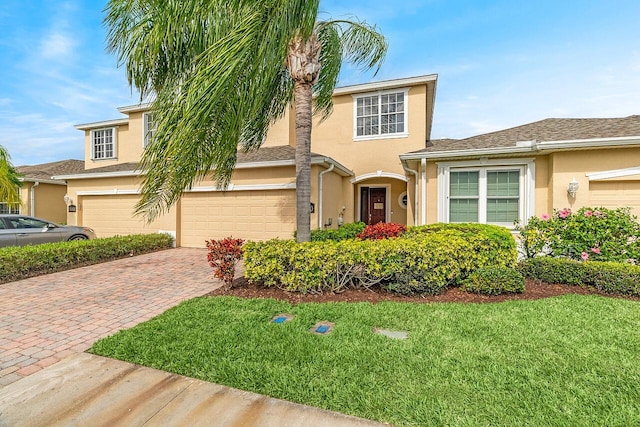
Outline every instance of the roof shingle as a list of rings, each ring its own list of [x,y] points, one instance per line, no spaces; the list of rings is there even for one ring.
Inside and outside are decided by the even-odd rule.
[[[428,141],[426,148],[412,152],[414,153],[422,153],[493,148],[512,147],[518,142],[534,140],[538,142],[608,138],[640,136],[640,115],[633,115],[628,117],[620,118],[551,118],[503,130],[458,140],[445,139]]]
[[[19,166],[16,168],[19,173],[23,175],[24,179],[31,180],[36,180],[40,179],[45,180],[50,180],[55,175],[64,175],[80,173],[84,170],[84,160],[69,159],[60,161],[34,165],[27,165]]]

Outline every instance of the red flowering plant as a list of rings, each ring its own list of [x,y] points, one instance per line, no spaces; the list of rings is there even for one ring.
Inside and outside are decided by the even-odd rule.
[[[399,237],[406,232],[406,226],[402,224],[380,222],[373,225],[368,225],[363,231],[356,235],[356,238],[362,240],[376,240]]]
[[[236,266],[239,260],[242,259],[243,253],[242,246],[245,240],[229,237],[219,240],[205,241],[208,249],[207,259],[213,270],[214,276],[224,282],[226,289],[231,289],[235,276]]]

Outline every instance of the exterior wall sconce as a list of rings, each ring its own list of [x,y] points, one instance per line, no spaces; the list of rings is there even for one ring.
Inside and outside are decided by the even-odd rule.
[[[576,180],[574,176],[572,180],[568,185],[567,190],[567,191],[569,195],[573,198],[575,198],[575,196],[579,188],[579,184]]]

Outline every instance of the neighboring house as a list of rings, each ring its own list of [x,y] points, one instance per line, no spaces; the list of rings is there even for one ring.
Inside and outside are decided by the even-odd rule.
[[[315,121],[312,134],[312,228],[335,228],[342,222],[362,221],[372,224],[381,221],[411,225],[441,222],[472,222],[493,223],[513,227],[514,221],[524,222],[530,217],[566,207],[574,209],[583,206],[631,206],[636,214],[640,214],[640,116],[610,119],[548,119],[501,131],[459,140],[430,140],[437,75],[423,76],[335,88],[333,114],[323,122]],[[169,212],[148,225],[132,214],[140,195],[141,176],[137,168],[145,147],[153,135],[154,123],[147,104],[118,108],[128,117],[75,126],[85,133],[85,170],[53,176],[68,183],[67,193],[77,206],[77,212],[68,212],[67,223],[94,227],[99,237],[123,234],[165,231],[173,233],[179,246],[203,247],[205,240],[232,236],[247,239],[291,238],[295,228],[295,124],[292,110],[272,126],[262,147],[256,151],[238,154],[237,166],[226,192],[209,180],[196,182]]]
[[[554,209],[592,207],[631,207],[634,215],[640,215],[640,115],[625,118],[583,119],[547,119],[500,131],[458,140],[431,140],[425,148],[400,156],[405,167],[416,170],[419,176],[418,195],[419,223],[450,222],[471,222],[494,223],[512,227],[515,221],[524,222],[533,215],[551,214]]]
[[[67,206],[65,199],[67,188],[65,181],[51,178],[54,175],[78,173],[84,170],[84,161],[71,159],[35,165],[20,166],[16,168],[21,175],[22,186],[20,192],[22,202],[20,206],[9,206],[5,203],[0,203],[0,213],[18,213],[38,217],[62,224],[67,223]]]
[[[291,238],[295,228],[295,127],[293,111],[289,110],[282,119],[273,125],[261,149],[248,153],[239,153],[237,165],[230,186],[224,191],[208,180],[196,182],[169,212],[149,225],[133,215],[134,206],[139,199],[140,175],[137,168],[145,146],[153,133],[154,123],[147,104],[118,108],[125,118],[75,126],[85,132],[85,171],[54,176],[68,183],[67,192],[77,206],[77,211],[68,213],[68,224],[90,225],[100,237],[122,234],[167,231],[174,233],[179,246],[203,247],[206,239],[232,236],[248,239]],[[416,218],[414,194],[415,176],[403,168],[398,155],[424,148],[430,137],[437,75],[423,76],[335,88],[333,114],[323,122],[315,121],[312,136],[312,228],[323,227],[336,228],[340,222],[364,221],[371,224],[381,221],[414,224]]]

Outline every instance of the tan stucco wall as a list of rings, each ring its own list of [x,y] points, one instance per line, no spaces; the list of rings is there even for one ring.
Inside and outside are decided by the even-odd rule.
[[[550,172],[551,166],[550,156],[544,155],[546,156],[539,156],[535,158],[535,206],[534,211],[536,216],[540,216],[545,213],[548,213],[552,211],[552,198],[550,195],[549,189],[553,187],[552,180],[553,176]]]
[[[404,153],[424,148],[427,137],[427,121],[425,117],[428,96],[426,84],[409,87],[406,113],[408,122],[408,137],[398,138],[372,139],[354,141],[354,97],[350,94],[335,96],[333,112],[329,118],[322,122],[318,118],[314,119],[311,139],[313,152],[331,157],[352,170],[357,176],[380,170],[405,175],[398,156]],[[295,123],[294,112],[290,109],[281,120],[274,124],[269,131],[263,146],[295,145]],[[367,95],[364,93],[356,95]]]
[[[272,125],[269,130],[266,138],[262,146],[267,147],[287,145],[295,146],[295,113],[291,107],[287,108],[283,117]]]
[[[638,196],[633,189],[633,185],[621,185],[603,184],[597,181],[590,182],[586,174],[591,173],[640,166],[640,150],[636,148],[620,148],[618,149],[605,149],[561,152],[554,153],[551,171],[553,175],[552,192],[552,208],[561,209],[567,207],[574,209],[591,205],[594,198],[592,191],[599,193],[594,200],[601,201],[610,201],[611,205],[603,207],[611,207],[630,206],[639,205],[638,201],[633,198]],[[575,199],[570,198],[566,190],[569,183],[574,177],[580,186]],[[634,181],[634,176],[618,178],[617,182]],[[640,213],[635,207],[636,214]]]
[[[426,122],[424,116],[426,108],[426,85],[410,87],[407,104],[408,125],[408,137],[404,138],[374,139],[354,141],[354,97],[349,94],[334,97],[334,109],[332,115],[325,121],[320,123],[315,119],[312,134],[312,151],[331,157],[349,168],[358,176],[380,170],[405,175],[398,156],[404,153],[424,148],[426,139]]]
[[[34,189],[35,203],[35,212],[31,212],[31,189],[35,183],[29,182],[24,182],[20,191],[21,195],[21,214],[34,216],[57,223],[66,223],[67,219],[66,211],[67,209],[64,200],[64,196],[67,190],[66,186],[53,184],[41,183]]]
[[[30,190],[32,183],[24,182],[20,190],[20,201],[21,199],[20,208],[20,213],[26,215],[31,215],[30,210]]]
[[[342,190],[342,177],[334,172],[329,172],[323,175],[323,181],[322,214],[321,223],[316,222],[311,224],[311,229],[318,228],[323,226],[328,223],[328,218],[332,219],[332,225],[325,228],[338,228],[338,217],[342,210],[343,205],[346,207]],[[318,208],[318,216],[319,214],[319,206]]]
[[[35,190],[35,214],[34,216],[46,219],[58,223],[66,223],[66,212],[67,208],[64,200],[64,196],[66,193],[66,186],[41,183]]]
[[[437,166],[436,162],[431,161],[426,163],[426,224],[436,223],[438,220],[438,216],[439,196],[438,198]],[[422,197],[420,193],[419,197]]]

